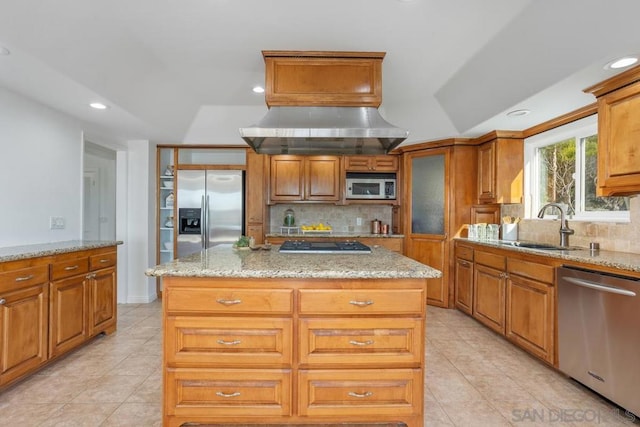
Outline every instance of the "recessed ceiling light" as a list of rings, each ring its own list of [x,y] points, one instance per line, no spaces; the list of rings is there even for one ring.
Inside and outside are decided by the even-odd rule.
[[[627,67],[634,64],[638,62],[638,57],[634,56],[629,56],[625,57],[619,58],[610,62],[606,64],[604,68],[607,69],[618,69]]]
[[[0,55],[10,55],[10,50],[3,46],[0,46]]]
[[[507,116],[515,117],[518,116],[523,116],[527,115],[531,113],[531,111],[527,109],[520,109],[518,110],[514,110],[507,113]]]
[[[259,86],[256,86],[251,90],[255,93],[264,93],[265,89],[263,87]]]
[[[107,105],[104,104],[99,102],[94,102],[90,104],[89,104],[92,108],[100,110],[103,110],[108,108]]]

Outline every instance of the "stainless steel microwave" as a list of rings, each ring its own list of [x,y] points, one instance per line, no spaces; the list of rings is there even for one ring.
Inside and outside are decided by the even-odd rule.
[[[392,173],[347,173],[346,180],[346,198],[349,199],[396,199],[396,175]]]

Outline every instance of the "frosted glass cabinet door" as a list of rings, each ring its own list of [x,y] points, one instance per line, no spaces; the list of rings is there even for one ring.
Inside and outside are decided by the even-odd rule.
[[[412,187],[411,234],[424,234],[445,235],[445,229],[445,155],[437,155],[413,158],[411,167],[412,175]]]

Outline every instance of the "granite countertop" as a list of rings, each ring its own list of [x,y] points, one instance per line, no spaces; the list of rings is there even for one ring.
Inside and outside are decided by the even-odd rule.
[[[467,241],[470,243],[524,253],[529,253],[544,257],[591,264],[595,266],[603,266],[633,272],[640,272],[640,254],[612,251],[608,251],[600,250],[592,253],[588,248],[582,248],[574,247],[570,250],[544,250],[512,246],[496,241],[486,241],[472,240],[464,238],[458,238],[455,240]]]
[[[123,244],[123,241],[109,240],[101,240],[97,241],[89,240],[73,240],[67,241],[7,247],[0,248],[0,262],[12,261],[38,257],[50,256],[55,255],[78,251],[105,247]]]
[[[282,254],[278,252],[279,246],[274,244],[270,250],[237,250],[230,247],[221,245],[146,270],[145,275],[159,277],[166,276],[234,278],[312,278],[347,279],[429,278],[441,277],[440,271],[384,248],[372,248],[372,254]]]
[[[404,234],[374,234],[366,232],[342,232],[320,233],[292,233],[272,232],[265,235],[266,238],[272,237],[285,238],[304,238],[308,239],[317,238],[342,238],[346,239],[365,238],[403,238]]]

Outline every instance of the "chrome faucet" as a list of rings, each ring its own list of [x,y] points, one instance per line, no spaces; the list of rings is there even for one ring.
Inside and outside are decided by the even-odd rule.
[[[560,247],[569,247],[569,235],[574,234],[574,230],[569,228],[568,222],[565,211],[562,205],[557,203],[547,203],[542,207],[538,213],[538,218],[543,218],[546,208],[551,207],[556,207],[560,212],[561,217],[560,220],[561,224],[559,232],[560,234]]]

